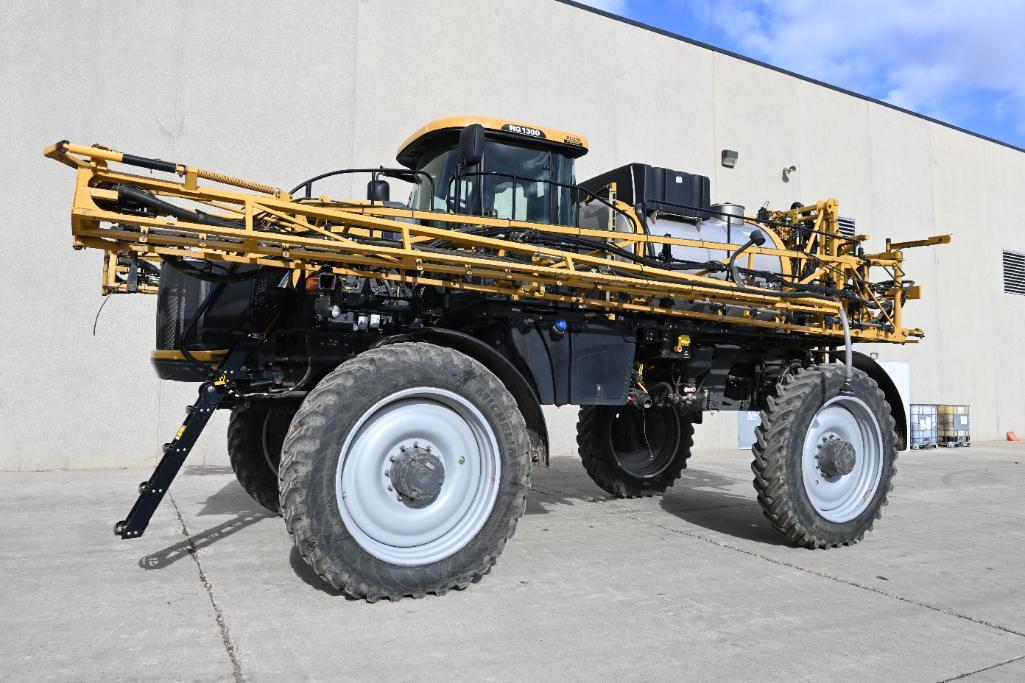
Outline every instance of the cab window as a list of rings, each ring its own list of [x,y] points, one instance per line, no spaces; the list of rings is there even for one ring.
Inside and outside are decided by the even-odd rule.
[[[484,206],[485,214],[499,218],[544,223],[550,222],[551,187],[546,181],[551,180],[551,155],[550,151],[527,148],[491,140],[485,149],[484,164]]]
[[[535,148],[489,139],[484,154],[484,215],[521,221],[573,225],[576,220],[576,206],[571,187],[575,182],[573,160],[550,150]]]
[[[433,192],[430,183],[422,180],[415,188],[411,202],[412,208],[424,211],[449,211],[448,198],[453,191],[452,181],[457,171],[460,159],[458,149],[449,147],[435,150],[425,155],[419,169],[429,174],[434,183]]]
[[[577,211],[572,187],[561,187],[552,183],[570,186],[574,185],[573,160],[547,150],[490,139],[486,143],[482,166],[460,170],[460,149],[456,146],[442,146],[424,155],[418,168],[430,175],[434,182],[433,195],[430,183],[422,182],[414,189],[410,203],[411,207],[423,211],[440,211],[540,223],[575,224]]]

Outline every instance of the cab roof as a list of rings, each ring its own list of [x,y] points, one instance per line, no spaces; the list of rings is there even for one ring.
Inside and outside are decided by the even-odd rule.
[[[412,168],[427,149],[450,138],[454,140],[458,139],[459,131],[469,125],[479,124],[485,128],[488,137],[538,143],[559,148],[560,152],[572,158],[579,157],[587,153],[588,147],[587,138],[573,133],[502,119],[474,116],[453,116],[432,121],[416,131],[402,144],[397,153],[397,161],[403,165]]]

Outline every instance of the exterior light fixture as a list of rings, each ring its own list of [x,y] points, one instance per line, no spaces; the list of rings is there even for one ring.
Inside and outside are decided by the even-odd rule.
[[[730,168],[734,168],[737,162],[738,156],[739,156],[737,151],[728,149],[723,149],[721,152],[721,163],[723,167]]]
[[[789,165],[791,166],[784,167],[782,171],[782,180],[785,182],[789,182],[791,175],[797,171],[796,165]]]

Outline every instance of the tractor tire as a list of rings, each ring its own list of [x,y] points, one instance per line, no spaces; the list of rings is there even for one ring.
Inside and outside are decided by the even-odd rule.
[[[279,401],[277,405],[262,403],[243,403],[232,409],[228,430],[228,450],[230,463],[242,487],[256,502],[275,514],[279,514],[278,471],[282,445],[293,417],[298,407],[298,403]]]
[[[301,556],[318,575],[335,588],[368,601],[439,594],[474,583],[489,572],[523,514],[529,486],[530,446],[525,422],[513,398],[501,381],[480,363],[456,351],[426,343],[397,343],[371,349],[339,365],[307,395],[286,438],[279,473],[281,507],[289,533]]]
[[[693,444],[693,425],[675,407],[666,406],[643,409],[630,406],[587,406],[580,409],[577,427],[577,442],[583,466],[595,484],[610,494],[622,498],[646,497],[661,493],[674,484],[686,467]]]
[[[811,548],[824,548],[857,543],[881,515],[896,472],[897,437],[890,407],[875,381],[862,371],[855,369],[848,389],[843,391],[845,375],[843,364],[829,364],[800,369],[784,377],[767,400],[753,448],[754,483],[760,505],[773,527],[794,544]]]

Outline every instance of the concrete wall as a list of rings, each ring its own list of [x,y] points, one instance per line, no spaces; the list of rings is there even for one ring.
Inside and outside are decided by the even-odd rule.
[[[923,345],[876,349],[883,359],[912,361],[913,401],[971,403],[975,438],[995,438],[1012,429],[1025,430],[1025,363],[1015,351],[1025,333],[1025,298],[1002,294],[1000,249],[1025,250],[1025,229],[1019,215],[1025,155],[925,120],[637,27],[554,2],[352,0],[275,6],[229,3],[2,3],[6,36],[0,47],[0,120],[4,152],[0,157],[0,301],[5,347],[0,357],[0,471],[152,464],[193,396],[194,386],[157,382],[149,366],[154,300],[148,297],[113,297],[93,333],[101,254],[71,251],[67,213],[73,179],[69,170],[39,156],[44,145],[63,138],[182,161],[284,186],[326,169],[391,162],[399,141],[431,118],[460,113],[495,115],[577,131],[590,138],[592,151],[578,165],[581,178],[623,163],[641,161],[711,175],[714,198],[756,206],[836,196],[878,247],[887,235],[906,240],[946,231],[956,236],[952,246],[909,253],[908,271],[925,286],[926,300],[909,305],[908,323],[928,329]],[[737,441],[734,415],[713,416],[698,432],[700,446],[733,447]],[[192,461],[224,464],[223,418],[206,432]],[[549,412],[556,453],[572,451],[573,408]],[[718,166],[719,149],[739,149],[740,162],[733,171]],[[781,168],[799,166],[789,183],[782,182]]]

